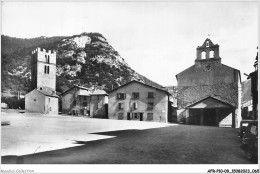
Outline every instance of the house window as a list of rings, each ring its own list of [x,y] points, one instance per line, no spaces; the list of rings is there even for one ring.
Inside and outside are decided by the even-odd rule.
[[[47,74],[49,74],[49,66],[47,66]]]
[[[83,99],[86,100],[87,100],[87,96],[84,96]]]
[[[73,106],[76,106],[76,100],[73,101]]]
[[[137,113],[133,113],[132,115],[132,119],[139,119],[139,114]]]
[[[122,113],[118,113],[118,120],[123,120],[124,116],[124,114]]]
[[[133,109],[137,109],[137,103],[135,103],[137,102],[133,103]]]
[[[133,92],[132,95],[132,99],[139,99],[139,93],[135,92]]]
[[[126,94],[124,93],[117,93],[117,99],[124,100],[126,98]]]
[[[153,120],[153,113],[147,113],[147,121],[149,121]]]
[[[121,110],[124,108],[124,103],[118,103],[118,109]]]
[[[33,100],[36,101],[36,99]]]
[[[154,106],[154,103],[152,102],[148,102],[147,109],[148,110],[153,110]]]
[[[82,106],[83,104],[83,107],[85,107],[87,106],[87,102],[83,102]]]
[[[154,98],[154,92],[148,92],[148,98]]]

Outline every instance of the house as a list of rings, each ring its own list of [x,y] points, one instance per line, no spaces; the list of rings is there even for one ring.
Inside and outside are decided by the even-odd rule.
[[[195,60],[195,64],[176,75],[178,86],[178,121],[188,124],[201,125],[225,127],[238,127],[241,120],[241,82],[240,71],[234,68],[228,66],[221,63],[221,59],[219,55],[219,44],[214,44],[208,37],[202,45],[197,47],[197,57]]]
[[[132,80],[132,81],[110,91],[108,98],[108,119],[127,120],[152,121],[166,123],[170,119],[172,111],[171,103],[169,99],[170,95],[168,91],[162,88],[155,87],[144,83],[137,80]]]
[[[34,112],[46,114],[54,114],[54,115],[58,114],[58,96],[56,93],[56,53],[53,51],[47,51],[44,49],[38,48],[32,52],[31,69],[31,91],[25,95],[25,108],[27,112]]]
[[[96,89],[91,89],[76,85],[61,94],[62,98],[62,113],[65,114],[77,115],[86,116],[97,118],[107,118],[107,95],[108,95],[104,90]]]
[[[53,91],[47,87],[41,87],[37,89],[35,89],[31,91],[25,95],[25,107],[27,112],[33,112],[37,113],[48,114],[57,115],[58,113],[58,103],[59,97],[60,96],[56,95],[55,91]]]

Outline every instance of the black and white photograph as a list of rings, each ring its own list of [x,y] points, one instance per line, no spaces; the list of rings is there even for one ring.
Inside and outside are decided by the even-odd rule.
[[[9,1],[2,0],[1,5],[1,173],[217,173],[259,173],[258,148],[258,67],[259,33],[259,0],[251,1],[89,1]]]

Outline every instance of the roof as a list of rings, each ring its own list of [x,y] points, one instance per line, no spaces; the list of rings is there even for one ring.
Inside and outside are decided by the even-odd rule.
[[[55,91],[46,90],[42,89],[44,90],[36,89],[38,91],[43,94],[47,96],[54,97],[55,97],[59,98],[58,94],[57,96]]]
[[[204,97],[191,103],[190,105],[186,106],[186,108],[217,108],[230,107],[234,108],[234,106],[226,102],[221,100],[218,97],[218,99],[212,96],[207,96],[205,97]]]
[[[46,96],[52,97],[59,98],[59,97],[60,96],[56,95],[56,92],[52,90],[51,91],[47,89],[48,90],[44,89],[40,90],[41,89],[35,89],[33,90],[26,94],[26,95],[32,92],[33,91],[37,91]]]
[[[153,88],[157,90],[159,90],[166,93],[167,95],[171,95],[167,90],[166,88],[159,88],[148,84],[144,83],[141,82],[136,80],[133,80],[120,86],[108,92],[109,93],[113,92],[114,91],[118,90],[118,89],[128,85],[132,83],[136,83],[149,87]]]
[[[84,95],[88,96],[93,95],[108,95],[106,92],[106,91],[98,89],[92,89],[81,86],[75,85],[74,86],[62,93],[59,95],[64,95],[69,91],[75,88],[84,89],[82,90],[87,90],[87,91]]]
[[[98,88],[97,90],[93,90],[91,95],[108,95],[104,90],[100,90]]]

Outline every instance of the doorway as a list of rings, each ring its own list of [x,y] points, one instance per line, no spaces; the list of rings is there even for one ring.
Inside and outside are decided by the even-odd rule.
[[[203,121],[203,125],[210,126],[216,126],[216,113],[215,109],[205,109],[203,110],[204,114]]]

